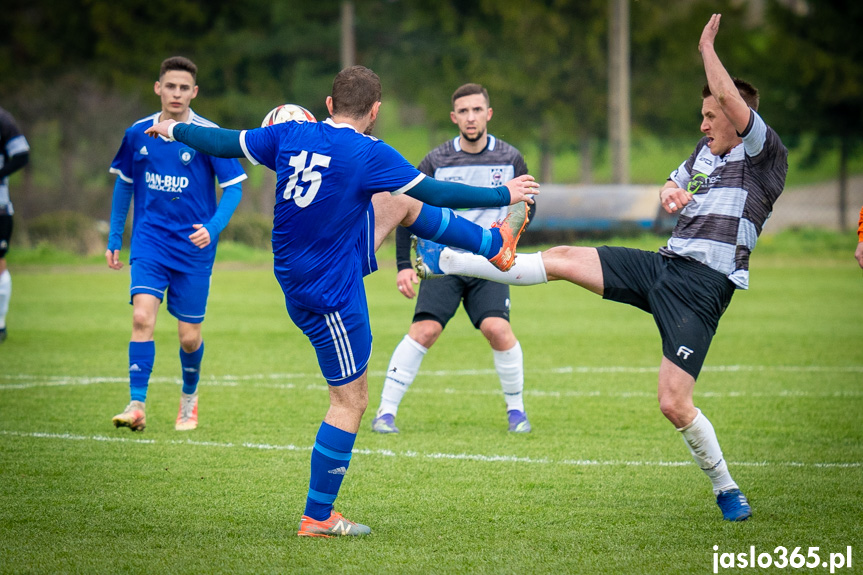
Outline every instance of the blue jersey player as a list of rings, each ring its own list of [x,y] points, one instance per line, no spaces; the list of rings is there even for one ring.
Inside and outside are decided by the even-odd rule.
[[[163,138],[153,139],[144,134],[147,128],[167,119],[199,126],[216,127],[213,123],[195,114],[189,103],[197,96],[196,65],[184,57],[171,57],[162,62],[159,78],[154,88],[161,99],[162,111],[139,120],[128,129],[109,170],[117,176],[113,198],[111,224],[106,260],[111,269],[120,270],[123,264],[118,258],[129,204],[134,199],[134,214],[131,245],[131,302],[133,306],[133,326],[129,350],[130,402],[124,411],[113,418],[113,425],[141,432],[145,427],[145,402],[149,380],[155,357],[154,329],[161,301],[167,296],[167,309],[178,321],[183,387],[175,429],[182,431],[196,429],[198,421],[198,401],[197,386],[204,349],[201,327],[205,314],[218,235],[225,227],[241,199],[241,181],[247,177],[237,160],[209,156],[180,143]],[[215,184],[217,178],[223,195],[217,205]]]
[[[353,445],[368,399],[366,370],[373,346],[362,276],[376,269],[374,250],[398,224],[407,226],[415,235],[483,254],[502,270],[512,267],[515,244],[527,220],[527,205],[538,184],[527,174],[492,189],[442,182],[426,177],[391,147],[370,135],[381,104],[381,86],[378,76],[363,66],[353,66],[337,74],[327,105],[331,117],[321,123],[291,122],[248,131],[210,130],[165,121],[147,131],[154,136],[169,136],[205,152],[230,157],[246,156],[252,163],[265,165],[277,173],[273,237],[275,274],[283,290],[289,315],[313,343],[323,375],[329,383],[330,407],[317,435],[311,458],[311,476],[306,506],[298,534],[304,536],[364,535],[370,528],[347,520],[332,508],[351,458]],[[491,229],[484,229],[450,211],[419,202],[426,199],[452,207],[499,206],[514,204],[504,219]]]

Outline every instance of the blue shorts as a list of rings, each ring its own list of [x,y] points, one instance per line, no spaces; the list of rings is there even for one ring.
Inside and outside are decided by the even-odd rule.
[[[200,323],[204,320],[211,279],[211,275],[195,275],[176,271],[152,260],[136,258],[131,266],[131,285],[130,292],[131,296],[142,293],[149,294],[163,300],[166,292],[169,292],[167,307],[170,314],[180,320],[187,323]]]
[[[336,386],[344,385],[359,378],[365,373],[372,350],[372,338],[367,303],[363,283],[359,282],[358,293],[339,309],[329,313],[323,314],[296,307],[286,300],[287,310],[292,320],[309,339],[315,349],[321,371],[329,385]]]

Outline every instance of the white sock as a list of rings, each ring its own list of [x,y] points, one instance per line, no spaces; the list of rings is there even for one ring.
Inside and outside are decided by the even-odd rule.
[[[494,350],[494,362],[496,370],[499,376],[506,404],[507,411],[515,410],[524,411],[523,392],[524,381],[523,354],[519,341],[511,349],[504,351]]]
[[[547,283],[547,276],[540,252],[529,254],[518,253],[512,268],[507,272],[500,271],[484,257],[467,252],[459,252],[446,248],[441,253],[439,263],[442,270],[448,274],[481,278],[511,285],[533,285]]]
[[[709,421],[698,408],[698,414],[690,424],[679,430],[695,461],[712,482],[714,494],[718,495],[720,491],[726,491],[739,488],[730,475],[713,427]]]
[[[408,389],[415,379],[424,357],[428,350],[406,334],[394,351],[390,361],[381,397],[381,403],[377,413],[378,417],[384,414],[396,415],[401,400]]]
[[[7,315],[12,292],[12,285],[11,274],[7,268],[0,276],[0,329],[6,328],[6,315]]]

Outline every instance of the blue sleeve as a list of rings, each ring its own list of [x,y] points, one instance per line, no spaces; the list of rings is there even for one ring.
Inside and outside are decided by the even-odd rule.
[[[240,158],[245,156],[240,143],[240,131],[220,128],[211,128],[182,123],[174,124],[173,131],[174,139],[186,144],[199,151],[214,156],[228,158]]]
[[[122,237],[125,227],[126,220],[133,193],[133,185],[120,177],[117,177],[115,183],[113,194],[110,227],[107,249],[112,251],[121,249],[122,245]]]
[[[509,205],[511,196],[507,186],[485,187],[472,186],[451,182],[439,181],[429,177],[425,177],[405,193],[429,205],[442,207],[459,208],[494,207],[500,207]]]
[[[132,184],[133,164],[133,157],[135,148],[131,139],[133,136],[128,129],[124,134],[122,142],[111,164],[109,171],[118,176],[128,183]]]
[[[215,239],[227,225],[234,212],[241,200],[242,195],[241,184],[237,183],[224,188],[221,199],[219,203],[216,211],[208,223],[204,224],[211,237],[211,241]]]
[[[288,132],[299,129],[302,123],[292,122],[285,122],[280,124],[244,131],[241,142],[246,152],[246,158],[254,164],[264,166],[274,171],[279,172],[276,165],[279,152],[279,146],[282,135]]]

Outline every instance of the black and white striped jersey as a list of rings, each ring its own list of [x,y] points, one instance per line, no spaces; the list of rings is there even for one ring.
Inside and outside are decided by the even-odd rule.
[[[663,255],[694,259],[724,274],[740,289],[747,289],[749,281],[749,258],[765,223],[771,214],[775,202],[783,190],[788,167],[787,150],[774,130],[768,126],[756,112],[752,109],[748,126],[741,136],[744,141],[722,156],[714,156],[707,145],[707,136],[698,142],[693,154],[668,178],[692,194],[691,200],[680,212],[678,221],[666,246],[659,250]]]
[[[30,150],[29,145],[26,139],[21,133],[12,115],[0,107],[0,169],[7,165],[12,157],[17,155],[26,153]],[[8,183],[8,176],[2,176],[0,179],[0,208],[9,215],[13,215],[13,208],[10,197]]]
[[[485,150],[475,154],[462,151],[459,136],[440,145],[428,153],[418,166],[420,171],[437,180],[455,182],[476,186],[490,187],[502,185],[512,179],[528,172],[524,157],[515,147],[489,134]],[[458,215],[476,223],[482,227],[487,228],[493,223],[505,217],[507,206],[498,208],[481,208],[458,210]]]

